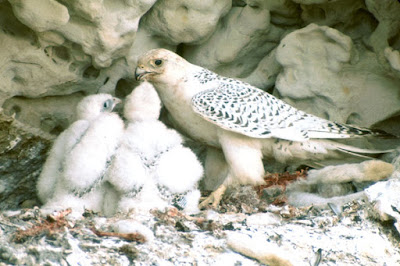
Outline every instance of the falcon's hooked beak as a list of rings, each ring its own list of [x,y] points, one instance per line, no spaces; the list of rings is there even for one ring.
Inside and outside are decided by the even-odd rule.
[[[135,77],[137,81],[143,80],[146,75],[154,72],[149,72],[142,68],[138,67],[137,67],[135,71]]]

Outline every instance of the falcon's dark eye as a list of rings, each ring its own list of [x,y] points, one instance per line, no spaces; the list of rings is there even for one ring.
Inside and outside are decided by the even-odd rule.
[[[162,60],[158,59],[156,60],[155,61],[155,65],[160,66],[162,64]]]

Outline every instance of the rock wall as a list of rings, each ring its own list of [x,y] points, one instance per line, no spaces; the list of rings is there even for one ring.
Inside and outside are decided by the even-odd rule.
[[[48,132],[57,133],[74,119],[71,114],[79,95],[91,94],[99,91],[115,93],[123,97],[136,85],[133,79],[133,70],[138,55],[151,48],[162,47],[176,51],[191,62],[201,65],[224,75],[241,79],[276,94],[292,104],[304,110],[333,120],[367,126],[395,126],[400,108],[399,90],[400,86],[400,3],[392,0],[358,0],[354,1],[302,0],[222,0],[192,1],[174,0],[86,1],[44,0],[39,3],[33,0],[2,0],[0,4],[0,42],[4,48],[0,52],[1,70],[0,103],[7,115],[15,113],[17,119]],[[49,102],[44,112],[32,112],[45,102]],[[69,103],[69,109],[64,106],[63,101]],[[44,101],[31,101],[40,97]]]
[[[400,131],[400,2],[392,0],[277,0],[208,0],[202,1],[188,0],[41,0],[0,0],[0,104],[3,115],[11,117],[28,126],[56,136],[74,120],[73,109],[82,96],[99,92],[109,92],[123,98],[137,85],[133,77],[133,70],[138,56],[148,49],[163,47],[177,52],[191,62],[206,67],[223,75],[238,78],[270,92],[301,109],[329,119],[368,127],[373,126],[395,133]]]

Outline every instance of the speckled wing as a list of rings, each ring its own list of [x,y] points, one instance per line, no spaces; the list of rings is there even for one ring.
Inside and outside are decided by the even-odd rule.
[[[227,130],[233,131],[250,137],[259,138],[269,138],[273,137],[283,139],[295,141],[303,141],[313,138],[346,138],[358,135],[372,134],[372,132],[366,129],[358,128],[339,124],[308,114],[296,109],[288,104],[261,90],[243,82],[231,79],[221,79],[218,88],[206,90],[195,95],[192,99],[192,106],[195,112],[207,120]]]

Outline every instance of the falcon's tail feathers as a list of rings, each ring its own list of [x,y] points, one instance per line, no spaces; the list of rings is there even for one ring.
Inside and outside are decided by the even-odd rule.
[[[328,128],[330,128],[330,131],[327,131],[326,128],[320,129],[312,129],[308,130],[307,135],[309,138],[326,139],[340,139],[358,137],[372,137],[382,139],[398,139],[399,137],[386,132],[382,130],[375,129],[371,129],[349,125],[332,122],[328,122]]]
[[[385,149],[387,150],[372,149],[360,148],[353,146],[343,144],[339,143],[335,143],[336,148],[340,151],[346,153],[359,157],[369,159],[367,158],[371,158],[371,157],[367,155],[376,155],[388,153],[395,151],[395,149]]]
[[[345,124],[335,123],[343,133],[346,133],[350,135],[359,136],[364,136],[368,137],[369,136],[381,138],[398,138],[398,136],[393,135],[382,130],[376,129],[371,129],[350,125]]]
[[[395,151],[395,149],[375,149],[361,148],[336,142],[337,141],[325,141],[331,146],[330,149],[334,149],[339,152],[344,153],[351,156],[346,158],[346,163],[359,163],[366,160],[370,160],[375,159],[381,155]],[[321,161],[311,161],[304,164],[308,166],[317,169],[327,166],[331,165],[344,164],[343,159],[325,159]]]

